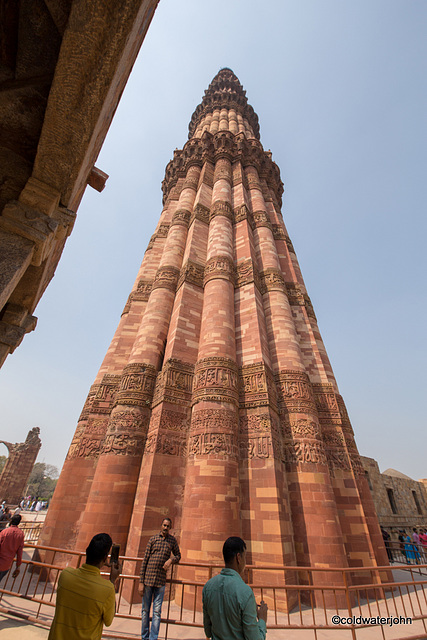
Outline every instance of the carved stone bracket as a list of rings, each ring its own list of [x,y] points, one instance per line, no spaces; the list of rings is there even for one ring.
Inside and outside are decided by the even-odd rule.
[[[205,400],[220,402],[229,402],[238,405],[238,376],[237,365],[231,360],[227,358],[213,357],[209,357],[198,361],[196,365],[193,389],[193,404]]]
[[[152,408],[162,402],[166,402],[179,405],[187,406],[191,403],[194,372],[194,365],[183,362],[177,359],[169,359],[163,366],[157,377],[152,404]]]
[[[233,261],[227,256],[216,256],[207,261],[204,271],[204,280],[203,285],[205,286],[210,281],[214,279],[222,279],[230,281],[234,287],[235,279],[235,269]]]
[[[159,268],[157,272],[152,286],[152,290],[160,288],[165,288],[175,293],[177,286],[178,280],[180,273],[179,269],[175,267],[171,266],[165,266]]]
[[[269,291],[280,291],[287,294],[287,292],[283,275],[281,271],[276,269],[271,268],[264,271],[260,273],[260,290],[262,294],[266,293]]]
[[[192,284],[201,288],[203,288],[204,270],[204,266],[196,263],[190,260],[186,260],[188,261],[182,266],[179,277],[177,285],[178,290],[182,285],[185,282]]]
[[[65,209],[59,209],[50,216],[21,202],[15,201],[11,201],[4,207],[0,221],[0,230],[20,236],[34,242],[34,250],[31,263],[35,266],[40,266],[53,250],[53,246],[56,241],[65,239],[66,236],[70,234],[76,217],[74,213]]]
[[[121,379],[120,388],[117,395],[115,404],[123,404],[133,406],[150,406],[154,391],[157,372],[153,365],[141,363],[128,364],[124,369]]]

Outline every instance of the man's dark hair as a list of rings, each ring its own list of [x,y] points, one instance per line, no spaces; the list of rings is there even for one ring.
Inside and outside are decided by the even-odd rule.
[[[15,515],[13,515],[10,521],[10,525],[17,526],[20,524],[22,517],[21,519],[21,515],[17,514]]]
[[[238,537],[229,537],[225,542],[223,546],[223,556],[225,564],[229,564],[238,553],[242,554],[246,548],[246,544],[242,538]]]
[[[162,524],[165,520],[169,521],[169,522],[172,527],[172,521],[170,517],[164,517],[162,520]]]
[[[109,534],[101,533],[94,536],[90,542],[86,550],[86,563],[94,565],[99,564],[108,554],[111,548],[112,544],[112,540]]]

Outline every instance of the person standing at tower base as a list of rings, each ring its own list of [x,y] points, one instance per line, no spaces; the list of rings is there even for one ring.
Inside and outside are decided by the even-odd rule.
[[[176,538],[169,533],[172,523],[170,518],[163,518],[160,533],[155,535],[150,538],[146,548],[141,568],[140,579],[138,590],[143,599],[142,604],[142,629],[141,634],[142,640],[157,640],[160,626],[162,604],[165,592],[166,578],[166,573],[170,566],[179,562],[181,558],[180,550]],[[151,630],[149,623],[149,614],[153,602],[153,612]]]
[[[223,553],[225,568],[205,584],[202,595],[203,603],[203,616],[204,630],[207,637],[213,640],[264,640],[266,636],[266,629],[268,606],[262,601],[257,607],[253,591],[243,580],[241,576],[246,566],[246,544],[240,537],[229,537],[223,545]]]

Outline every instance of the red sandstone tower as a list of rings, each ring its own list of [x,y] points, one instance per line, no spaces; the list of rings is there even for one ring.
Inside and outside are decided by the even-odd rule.
[[[214,78],[189,123],[189,140],[168,165],[163,185],[164,207],[113,339],[83,409],[48,515],[41,542],[57,547],[84,549],[95,531],[109,531],[130,557],[142,554],[149,536],[158,530],[162,516],[171,515],[186,561],[220,561],[223,540],[230,535],[241,535],[248,543],[250,563],[327,566],[352,566],[388,564],[373,505],[344,403],[340,395],[281,211],[282,184],[278,168],[260,143],[258,119],[234,73],[224,68]]]

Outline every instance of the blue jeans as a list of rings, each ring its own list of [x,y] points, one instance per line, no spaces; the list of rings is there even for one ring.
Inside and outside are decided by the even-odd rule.
[[[145,586],[145,589],[142,604],[142,627],[141,634],[142,640],[157,640],[160,626],[161,610],[165,592],[165,585],[158,587]],[[149,615],[151,604],[153,601],[153,611],[151,629],[149,623]]]

